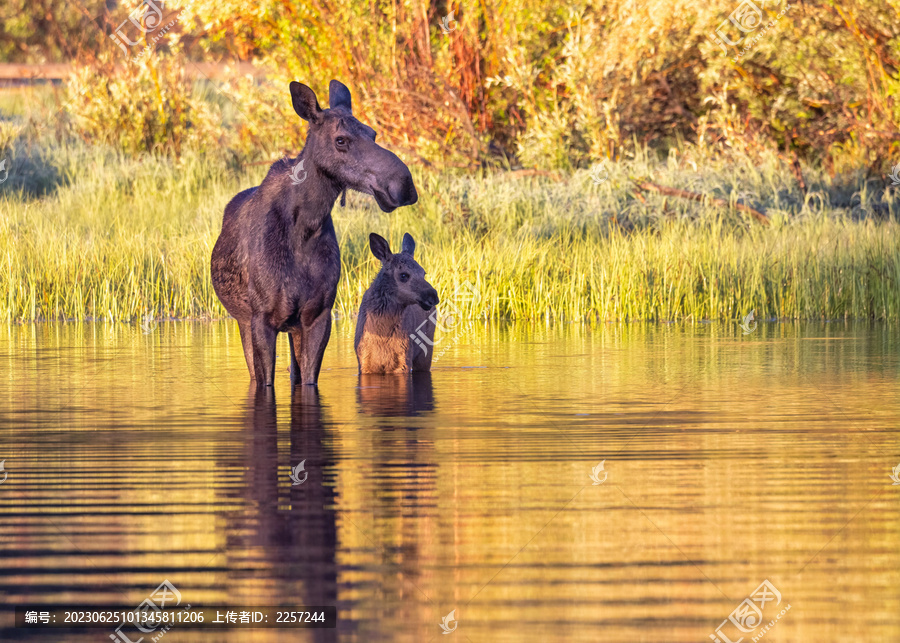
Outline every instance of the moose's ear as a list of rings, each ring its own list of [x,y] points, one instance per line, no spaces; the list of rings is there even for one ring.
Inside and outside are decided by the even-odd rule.
[[[349,89],[343,84],[336,80],[331,80],[329,88],[329,102],[330,108],[343,107],[352,112],[351,97]]]
[[[416,244],[413,238],[409,233],[405,233],[402,242],[402,248],[401,252],[408,254],[408,255],[413,256],[415,250]]]
[[[371,251],[375,257],[379,259],[382,263],[386,262],[392,255],[388,241],[376,233],[370,233],[369,238]]]
[[[322,110],[319,105],[315,94],[312,89],[305,85],[295,81],[291,81],[290,86],[293,106],[297,114],[303,119],[311,123],[316,123]]]

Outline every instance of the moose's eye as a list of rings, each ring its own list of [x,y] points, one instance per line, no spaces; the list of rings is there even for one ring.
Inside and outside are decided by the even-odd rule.
[[[348,142],[347,138],[343,137],[337,137],[335,140],[335,144],[339,147],[346,147],[348,143]]]
[[[408,281],[410,276],[409,274],[404,272],[399,275],[399,280],[404,283]]]

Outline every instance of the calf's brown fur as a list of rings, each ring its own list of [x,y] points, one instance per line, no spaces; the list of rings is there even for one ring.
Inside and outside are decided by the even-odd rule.
[[[373,232],[370,236],[370,247],[373,253],[382,263],[382,268],[363,297],[357,321],[354,344],[360,373],[398,373],[430,370],[433,354],[434,316],[428,314],[439,302],[437,292],[425,279],[425,271],[414,259],[415,242],[409,233],[404,235],[401,253],[392,254],[387,241]]]

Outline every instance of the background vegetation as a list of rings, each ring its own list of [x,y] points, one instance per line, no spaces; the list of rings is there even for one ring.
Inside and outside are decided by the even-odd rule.
[[[334,208],[344,264],[337,302],[338,315],[352,316],[378,267],[366,244],[370,230],[385,234],[396,248],[407,230],[419,241],[418,258],[446,301],[461,283],[473,284],[480,298],[453,301],[469,317],[569,320],[614,320],[738,319],[755,309],[757,318],[867,318],[896,320],[900,315],[900,249],[896,198],[890,190],[883,199],[864,191],[844,207],[833,207],[825,176],[809,177],[817,188],[804,195],[774,156],[764,163],[732,155],[696,170],[673,154],[671,163],[660,164],[648,150],[611,167],[608,179],[598,185],[587,171],[579,170],[560,181],[550,177],[478,172],[453,176],[415,168],[420,203],[387,216],[368,197],[351,193],[345,208]],[[238,191],[259,182],[267,168],[259,165],[241,173],[231,172],[225,162],[211,163],[205,154],[186,153],[177,160],[157,155],[131,156],[102,147],[82,144],[52,149],[51,166],[58,168],[55,187],[37,199],[20,192],[0,194],[0,320],[95,318],[138,320],[147,314],[156,317],[224,317],[211,286],[208,259],[219,230],[223,205]],[[770,215],[772,226],[752,225],[741,212],[650,194],[637,201],[628,175],[653,174],[660,183],[689,186],[708,194],[740,193]]]
[[[74,129],[90,139],[107,139],[96,127],[99,116],[117,117],[122,147],[131,150],[138,139],[145,150],[182,146],[178,128],[190,126],[198,140],[221,142],[220,115],[206,119],[207,104],[190,99],[193,88],[180,72],[197,61],[253,61],[266,70],[266,82],[249,88],[244,82],[219,83],[214,90],[242,117],[229,142],[247,154],[269,154],[288,148],[285,125],[298,126],[283,96],[286,81],[300,78],[321,92],[332,77],[342,79],[355,93],[359,113],[389,143],[404,147],[439,165],[469,165],[489,161],[561,169],[584,167],[601,158],[619,158],[636,144],[666,150],[681,139],[716,148],[779,149],[789,158],[823,163],[830,173],[863,170],[874,176],[886,170],[900,143],[900,107],[897,103],[900,24],[896,0],[851,0],[795,3],[758,0],[766,20],[726,53],[710,37],[721,24],[729,40],[744,35],[727,19],[743,3],[733,0],[698,3],[681,0],[602,0],[561,4],[540,0],[489,0],[452,4],[439,0],[311,0],[307,2],[264,0],[249,5],[238,0],[189,0],[166,3],[160,23],[147,7],[148,24],[173,25],[159,38],[160,26],[147,33],[151,52],[141,56],[139,46],[124,54],[107,35],[123,22],[137,3],[71,2],[13,0],[0,9],[0,55],[10,61],[77,60],[87,69],[70,89],[89,93],[67,110],[81,116]],[[441,19],[452,11],[451,32],[443,33]],[[123,32],[136,40],[141,33],[129,25]]]
[[[896,197],[888,174],[900,158],[900,107],[897,103],[900,24],[896,0],[807,3],[759,2],[766,20],[742,39],[730,17],[743,3],[609,0],[561,5],[541,0],[448,3],[439,1],[264,0],[250,5],[232,0],[167,3],[157,20],[151,3],[131,14],[147,32],[126,21],[124,33],[141,42],[124,52],[109,36],[138,4],[15,0],[0,7],[0,60],[14,62],[72,61],[76,71],[63,84],[0,93],[0,153],[12,170],[0,189],[0,318],[19,320],[54,318],[224,315],[209,284],[208,259],[226,201],[238,190],[258,183],[270,162],[299,151],[306,130],[287,99],[288,80],[306,81],[327,104],[327,81],[336,77],[352,87],[355,113],[415,169],[421,204],[386,217],[362,196],[335,211],[346,263],[338,299],[341,314],[351,315],[375,268],[364,243],[369,231],[389,232],[395,243],[406,229],[419,238],[423,264],[444,292],[462,279],[476,284],[483,297],[467,314],[565,319],[734,319],[755,308],[758,317],[859,317],[895,319],[900,315],[900,264]],[[765,210],[773,225],[763,228],[733,209],[636,190],[633,178]],[[197,64],[254,62],[258,75],[207,74]],[[737,45],[723,49],[710,37],[719,27]]]

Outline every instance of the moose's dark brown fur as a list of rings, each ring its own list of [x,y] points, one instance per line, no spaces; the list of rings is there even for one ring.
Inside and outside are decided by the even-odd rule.
[[[414,259],[415,242],[409,233],[404,235],[401,253],[392,254],[387,241],[373,232],[370,236],[370,246],[373,253],[382,263],[382,268],[363,297],[357,321],[354,346],[357,354],[360,373],[397,373],[430,370],[433,355],[434,317],[428,313],[439,303],[437,292],[425,279],[425,271]]]
[[[417,202],[417,194],[409,169],[397,156],[375,143],[376,132],[353,117],[350,91],[337,80],[330,81],[330,108],[322,111],[311,88],[296,82],[289,84],[295,112],[309,123],[308,139],[298,158],[274,162],[261,185],[241,192],[226,206],[222,230],[212,253],[211,266],[214,289],[228,312],[237,320],[249,373],[259,386],[271,386],[274,380],[276,334],[288,332],[291,350],[291,382],[315,385],[331,329],[331,312],[340,275],[340,257],[331,212],[337,197],[348,188],[371,195],[384,212]]]

